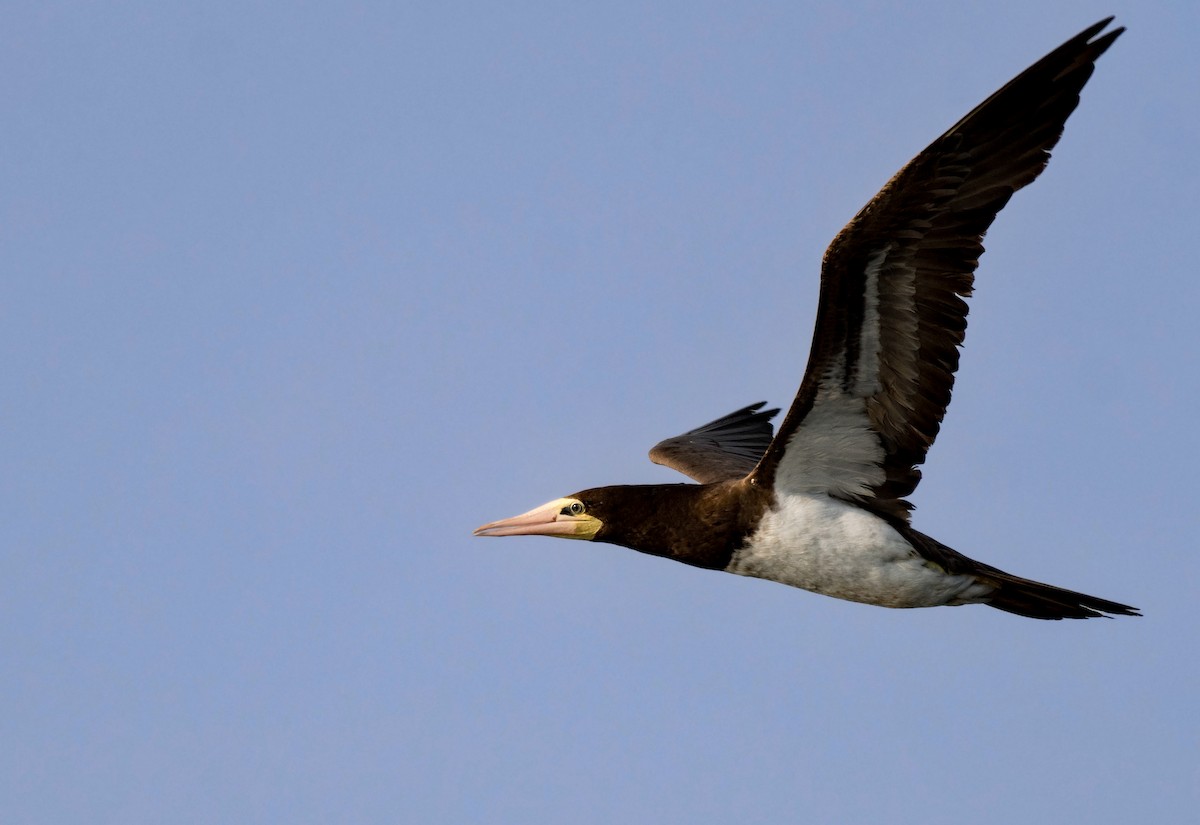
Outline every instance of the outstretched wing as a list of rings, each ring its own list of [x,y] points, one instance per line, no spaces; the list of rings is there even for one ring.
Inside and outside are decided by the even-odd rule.
[[[741,478],[747,475],[761,459],[773,437],[771,419],[780,409],[771,409],[759,412],[766,402],[760,402],[741,409],[686,433],[663,441],[650,450],[649,456],[652,462],[674,469],[702,483],[710,483]]]
[[[824,256],[816,328],[809,362],[798,394],[752,480],[782,490],[822,491],[868,503],[880,510],[905,518],[910,505],[902,499],[916,489],[927,450],[936,437],[950,397],[966,326],[967,305],[985,231],[1015,191],[1031,183],[1045,167],[1097,59],[1123,31],[1121,27],[1098,37],[1111,17],[1082,32],[1031,66],[968,114],[900,170],[836,237]]]

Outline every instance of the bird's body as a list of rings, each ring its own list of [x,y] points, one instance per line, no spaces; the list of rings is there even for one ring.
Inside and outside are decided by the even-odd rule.
[[[733,554],[727,572],[771,580],[841,599],[894,608],[926,607],[962,604],[980,600],[992,590],[973,576],[949,573],[917,552],[912,543],[884,519],[860,507],[823,494],[799,493],[779,497],[741,548]]]
[[[825,254],[813,347],[801,386],[776,435],[762,404],[752,405],[654,447],[651,459],[693,477],[699,484],[616,486],[590,489],[478,529],[476,535],[548,535],[612,543],[697,566],[766,579],[843,599],[896,608],[982,603],[1032,618],[1053,619],[1138,614],[1133,607],[1018,577],[969,558],[911,528],[909,501],[948,404],[966,327],[967,305],[985,231],[1013,193],[1038,177],[1099,57],[1124,29],[1100,34],[1112,18],[1090,27],[1051,52],[982,103],[903,167],[836,237]]]

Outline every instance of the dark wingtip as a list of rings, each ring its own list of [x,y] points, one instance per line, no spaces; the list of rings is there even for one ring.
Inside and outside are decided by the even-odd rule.
[[[1093,40],[1095,36],[1105,29],[1116,17],[1110,16],[1085,29],[1063,47],[1074,46],[1081,43],[1085,43],[1092,48],[1092,61],[1097,58],[1106,51],[1117,38],[1126,31],[1125,26],[1120,26]]]
[[[768,419],[772,418],[780,412],[780,408],[774,408],[758,412],[769,402],[761,401],[747,406],[727,415],[717,420],[722,420],[738,418],[751,415],[758,416],[763,416]]]

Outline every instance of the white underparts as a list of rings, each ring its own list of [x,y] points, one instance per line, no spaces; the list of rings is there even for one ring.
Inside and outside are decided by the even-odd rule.
[[[909,543],[884,520],[857,506],[822,494],[781,494],[776,508],[767,512],[746,545],[735,554],[726,570],[732,573],[772,580],[837,598],[889,607],[903,608],[961,604],[981,601],[992,589],[968,575],[951,575],[919,556]]]

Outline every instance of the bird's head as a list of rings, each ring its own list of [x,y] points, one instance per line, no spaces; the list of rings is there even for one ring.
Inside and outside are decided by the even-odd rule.
[[[563,538],[593,540],[605,525],[598,513],[603,509],[602,500],[587,490],[570,496],[556,499],[520,515],[486,524],[473,531],[475,536],[545,535]]]

